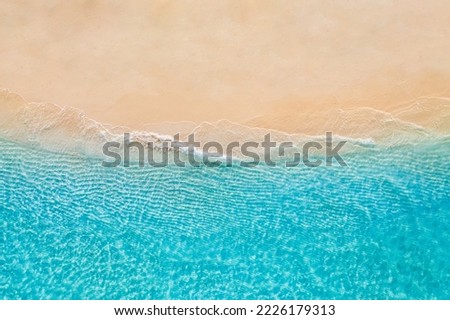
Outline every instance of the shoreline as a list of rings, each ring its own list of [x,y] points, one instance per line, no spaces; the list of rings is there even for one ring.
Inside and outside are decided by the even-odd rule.
[[[307,123],[303,132],[299,131],[294,133],[280,130],[276,125],[266,128],[263,122],[238,123],[227,120],[197,123],[191,122],[164,122],[147,125],[147,130],[138,130],[124,126],[115,126],[88,117],[83,110],[46,103],[29,102],[19,95],[4,89],[0,91],[0,133],[4,138],[22,142],[35,141],[45,149],[53,151],[64,151],[76,150],[88,154],[98,155],[101,150],[100,146],[106,142],[120,140],[124,133],[130,133],[139,140],[158,141],[171,138],[179,132],[181,141],[187,141],[188,135],[193,134],[202,147],[207,141],[215,141],[223,145],[227,145],[234,141],[242,143],[250,141],[261,141],[266,134],[270,134],[272,139],[277,142],[291,142],[322,141],[326,132],[332,132],[338,139],[350,141],[350,147],[344,149],[344,152],[376,145],[392,146],[418,142],[424,140],[444,137],[450,134],[450,99],[444,97],[423,98],[396,110],[396,114],[371,108],[340,109],[314,114],[304,114],[290,119],[291,123]],[[276,118],[268,118],[272,122],[277,124]],[[414,120],[419,119],[419,123],[402,119]],[[423,118],[427,121],[424,126]]]

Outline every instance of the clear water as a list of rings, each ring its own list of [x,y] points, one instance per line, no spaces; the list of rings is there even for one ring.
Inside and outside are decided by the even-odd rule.
[[[248,168],[103,168],[99,160],[47,152],[0,140],[0,267],[0,298],[12,299],[336,299],[450,299],[450,140],[444,140],[388,149],[375,149],[347,155],[348,167]]]

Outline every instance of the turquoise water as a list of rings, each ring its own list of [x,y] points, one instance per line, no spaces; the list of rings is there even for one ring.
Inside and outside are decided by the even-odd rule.
[[[375,148],[346,155],[348,167],[248,168],[235,167],[205,168],[104,168],[98,159],[45,152],[0,140],[0,211],[1,251],[0,297],[9,299],[363,299],[450,299],[450,140],[444,140],[387,149]]]

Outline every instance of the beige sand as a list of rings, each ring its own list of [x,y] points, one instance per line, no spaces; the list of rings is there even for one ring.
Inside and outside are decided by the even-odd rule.
[[[177,126],[160,122],[188,121],[181,124],[182,131],[189,132],[200,122],[224,119],[250,126],[256,126],[290,132],[319,134],[326,130],[335,130],[341,133],[359,135],[374,123],[370,119],[355,129],[349,121],[334,125],[329,121],[342,115],[341,109],[369,108],[379,116],[388,112],[401,120],[414,122],[439,132],[449,132],[448,101],[444,98],[450,96],[450,2],[437,0],[421,1],[265,1],[73,1],[69,2],[44,0],[31,2],[11,0],[0,2],[0,87],[16,92],[29,101],[45,101],[81,109],[90,117],[100,122],[135,129],[174,132]],[[365,119],[358,111],[356,119]]]

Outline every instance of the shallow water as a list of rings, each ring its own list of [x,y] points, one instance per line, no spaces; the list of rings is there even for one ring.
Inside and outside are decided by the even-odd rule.
[[[450,142],[449,138],[392,148],[375,148],[345,155],[348,167],[288,168],[259,166],[255,168],[227,167],[180,168],[172,166],[165,168],[103,168],[100,160],[82,156],[53,153],[0,139],[0,208],[1,252],[0,297],[8,299],[392,299],[450,299]]]

